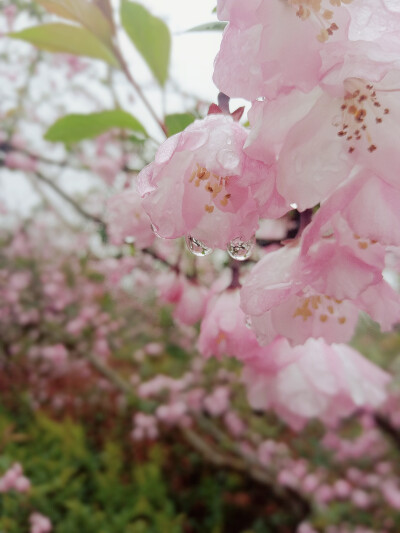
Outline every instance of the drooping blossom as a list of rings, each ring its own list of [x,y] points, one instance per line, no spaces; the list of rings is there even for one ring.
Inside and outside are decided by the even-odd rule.
[[[340,418],[348,416],[361,406],[378,407],[386,398],[385,387],[390,379],[389,375],[370,362],[353,349],[345,345],[338,344],[328,345],[322,340],[309,339],[304,345],[292,347],[285,338],[279,338],[263,350],[262,355],[246,362],[243,373],[243,379],[247,389],[249,403],[255,409],[272,409],[293,428],[297,430],[301,429],[310,418],[317,417],[327,424],[335,424]]]
[[[255,234],[260,216],[279,217],[289,210],[275,190],[275,180],[273,164],[267,165],[248,157],[242,149],[247,137],[247,131],[229,116],[218,114],[208,116],[203,120],[197,120],[182,132],[170,138],[159,148],[154,162],[143,169],[138,178],[138,189],[143,199],[142,203],[151,220],[157,234],[164,238],[173,238],[188,235],[210,248],[218,248],[225,249],[230,242],[236,239],[247,241]]]
[[[331,95],[318,88],[305,95],[298,90],[281,94],[275,101],[255,102],[248,115],[252,128],[245,149],[249,156],[268,161],[274,156],[277,160],[276,188],[287,202],[296,204],[301,211],[326,200],[340,184],[352,177],[360,168],[364,168],[393,187],[400,189],[400,182],[397,170],[400,164],[400,157],[396,140],[399,134],[400,112],[400,73],[390,70],[380,82],[372,83],[367,79],[351,77],[345,79],[342,85],[342,95]]]
[[[151,229],[151,224],[150,220],[142,207],[140,197],[135,189],[130,189],[115,195],[109,198],[107,202],[107,218],[108,224],[107,229],[111,242],[116,245],[124,244],[127,238],[131,238],[137,248],[141,249],[152,245],[155,238],[154,234]]]
[[[266,344],[274,340],[277,335],[284,335],[294,344],[302,344],[310,337],[322,337],[328,342],[346,342],[351,339],[361,310],[366,312],[386,330],[391,329],[400,317],[400,297],[382,278],[382,271],[385,265],[385,248],[378,243],[356,235],[342,218],[338,215],[324,224],[319,224],[319,215],[324,213],[322,208],[303,234],[302,239],[266,255],[251,271],[241,291],[241,304],[245,313],[251,317],[251,323],[260,343]]]

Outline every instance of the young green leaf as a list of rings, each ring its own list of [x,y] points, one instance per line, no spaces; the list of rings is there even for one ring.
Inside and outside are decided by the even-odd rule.
[[[213,22],[205,23],[189,29],[187,32],[194,32],[213,31],[223,31],[225,28],[227,24],[226,22],[215,21]]]
[[[168,135],[171,136],[182,131],[194,121],[196,117],[190,113],[182,113],[180,114],[170,114],[165,117],[165,124],[167,128]]]
[[[105,44],[110,48],[112,45],[112,34],[113,32],[111,23],[107,19],[99,7],[87,0],[34,0],[39,4],[43,6],[46,10],[59,16],[73,21],[79,23],[96,36]]]
[[[117,68],[119,65],[118,61],[110,49],[97,39],[94,35],[84,28],[61,23],[51,23],[29,28],[21,31],[8,34],[9,37],[26,41],[41,49],[52,52],[65,53],[89,57],[102,60]]]
[[[86,139],[96,137],[112,128],[128,129],[128,130],[147,135],[146,131],[142,124],[132,115],[122,110],[113,110],[87,114],[71,114],[63,117],[58,120],[49,128],[44,137],[46,140],[54,142],[73,143]]]
[[[148,65],[153,74],[162,87],[168,78],[168,73],[170,57],[171,39],[169,30],[165,23],[160,19],[154,16],[144,7],[141,4],[127,0],[122,0],[121,5],[121,18],[122,24],[132,42]]]

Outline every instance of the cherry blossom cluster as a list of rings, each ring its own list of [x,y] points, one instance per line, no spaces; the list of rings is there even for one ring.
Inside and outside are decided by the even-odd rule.
[[[0,478],[0,493],[12,492],[15,491],[21,493],[29,492],[31,488],[31,482],[23,473],[23,466],[19,463],[14,463]],[[29,533],[49,533],[53,530],[51,520],[37,511],[30,514],[29,519],[30,526]]]
[[[143,213],[135,215],[128,228],[120,214],[133,201],[130,212],[138,213],[132,190],[111,204],[111,236],[136,238],[139,248],[146,245],[140,240],[148,234],[148,215],[154,234],[166,240],[184,236],[188,249],[196,256],[207,256],[216,248],[226,250],[232,259],[247,262],[244,269],[235,266],[230,284],[216,281],[204,298],[198,293],[196,309],[191,319],[202,319],[198,348],[206,356],[230,355],[244,362],[243,378],[248,387],[250,404],[257,408],[274,408],[291,426],[300,428],[305,420],[315,416],[331,423],[362,405],[375,407],[384,402],[389,376],[346,345],[352,338],[361,313],[366,313],[386,331],[390,331],[400,318],[400,295],[387,276],[387,266],[398,264],[400,196],[398,139],[400,75],[400,12],[396,3],[389,0],[309,1],[293,0],[220,0],[217,8],[219,19],[228,22],[215,63],[214,81],[221,92],[218,106],[213,103],[207,116],[161,144],[154,161],[140,172],[137,183]],[[256,233],[267,222],[294,222],[297,231],[284,233],[273,245],[258,238]],[[239,125],[242,109],[230,114],[229,99],[235,97],[250,99],[249,128]],[[171,276],[166,298],[185,307],[182,288],[187,282]]]
[[[29,479],[23,474],[23,469],[20,463],[14,463],[0,478],[0,493],[3,492],[16,491],[22,493],[29,491],[31,487],[31,483]]]

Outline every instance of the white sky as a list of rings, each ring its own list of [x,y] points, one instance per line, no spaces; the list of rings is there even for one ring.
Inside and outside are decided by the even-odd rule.
[[[211,12],[216,4],[216,0],[139,0],[155,15],[160,17],[169,25],[172,35],[171,79],[184,91],[206,101],[216,101],[218,91],[212,82],[213,62],[218,51],[222,32],[199,32],[187,33],[186,30],[201,24],[216,20],[216,15]],[[145,90],[155,109],[161,114],[164,104],[166,112],[182,112],[182,100],[174,95],[172,90],[168,91],[166,101],[163,102],[161,92],[155,85],[151,73],[142,59],[126,38],[122,39],[121,44],[131,71],[139,83]],[[4,201],[10,209],[24,212],[36,202],[35,195],[22,173],[0,169],[0,200]],[[138,99],[133,104],[120,98],[122,106],[142,120],[149,132],[162,141],[158,129]],[[82,180],[73,180],[69,178],[65,184],[69,191],[82,189]],[[70,112],[83,112],[78,101],[70,101]],[[120,76],[121,94],[126,93],[124,80]],[[42,83],[46,83],[44,77]]]

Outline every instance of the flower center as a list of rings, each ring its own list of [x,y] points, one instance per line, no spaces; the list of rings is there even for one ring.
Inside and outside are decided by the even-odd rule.
[[[324,323],[330,320],[336,320],[341,325],[345,324],[347,320],[340,307],[342,303],[342,300],[335,299],[329,296],[315,295],[303,296],[300,301],[300,305],[295,310],[293,316],[294,318],[298,317],[302,317],[303,321],[307,321],[309,318],[313,318],[315,314],[318,315],[321,322]]]
[[[376,124],[380,124],[384,121],[384,117],[390,112],[389,108],[383,108],[377,96],[377,92],[372,84],[364,84],[363,82],[362,86],[346,94],[344,102],[341,106],[342,118],[337,135],[346,139],[349,143],[348,153],[352,153],[355,149],[356,143],[364,139],[367,143],[369,152],[374,152],[377,148],[377,144],[372,140],[371,129],[372,123]]]
[[[288,0],[289,5],[297,8],[296,15],[302,20],[306,20],[310,18],[314,19],[321,29],[319,35],[318,33],[317,38],[321,43],[326,42],[333,33],[339,29],[338,25],[332,20],[334,16],[334,12],[332,8],[340,7],[344,4],[349,4],[354,0]]]
[[[226,187],[229,182],[229,176],[222,177],[209,171],[205,167],[201,167],[197,162],[196,167],[193,171],[189,180],[190,183],[194,183],[195,187],[199,187],[203,183],[206,191],[210,193],[210,199],[209,203],[205,204],[204,208],[207,213],[212,213],[214,210],[214,205],[217,199],[221,207],[226,207],[232,195],[226,192]]]
[[[360,237],[359,235],[354,233],[353,236],[356,241],[357,241],[357,245],[359,249],[364,250],[368,249],[370,245],[373,245],[377,243],[378,241]]]

